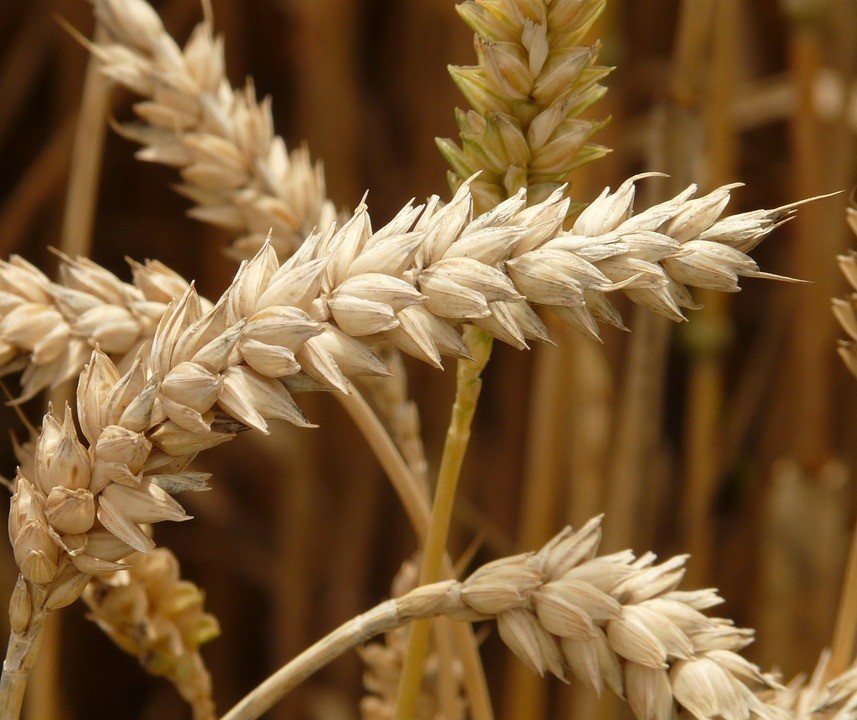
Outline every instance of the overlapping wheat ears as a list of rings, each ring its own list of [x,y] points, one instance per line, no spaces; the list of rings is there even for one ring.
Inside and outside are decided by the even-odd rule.
[[[454,78],[474,108],[458,115],[462,143],[438,141],[452,168],[453,198],[406,204],[391,221],[375,230],[365,204],[339,219],[325,192],[323,173],[304,150],[290,152],[273,130],[269,101],[257,102],[252,86],[234,90],[225,78],[221,41],[204,21],[181,49],[144,1],[92,0],[110,42],[90,46],[106,76],[145,97],[134,108],[141,122],[122,125],[120,131],[144,145],[140,158],[178,167],[196,218],[227,228],[237,237],[232,252],[244,259],[229,288],[214,303],[157,260],[133,264],[130,284],[85,258],[63,258],[57,283],[18,256],[0,264],[0,359],[7,372],[22,370],[22,400],[79,375],[75,410],[55,408],[45,414],[32,463],[23,465],[16,478],[8,528],[21,575],[10,605],[13,632],[3,680],[6,695],[30,662],[28,653],[46,613],[77,600],[92,578],[130,567],[123,558],[155,549],[147,524],[188,519],[175,494],[206,489],[207,476],[189,468],[197,454],[251,428],[265,432],[274,417],[309,426],[292,394],[317,388],[348,394],[350,378],[389,372],[374,349],[381,340],[438,368],[443,356],[468,357],[460,328],[469,324],[518,349],[549,338],[534,306],[544,306],[589,336],[598,337],[598,321],[624,327],[610,296],[615,292],[676,321],[694,304],[688,286],[738,292],[738,277],[770,277],[746,254],[795,212],[795,205],[724,216],[732,185],[697,198],[695,187],[639,212],[634,206],[636,177],[602,193],[571,221],[566,183],[573,168],[606,151],[587,142],[600,123],[577,117],[603,93],[597,47],[579,45],[604,3],[585,0],[477,0],[458,7],[475,32],[479,66],[453,69]],[[851,717],[851,682],[843,679],[828,696],[816,687],[810,704],[737,654],[753,634],[702,612],[720,601],[712,591],[679,591],[684,557],[656,565],[652,554],[596,556],[600,519],[575,532],[567,529],[537,553],[492,562],[465,579],[421,587],[368,613],[341,649],[414,619],[442,615],[467,620],[497,619],[501,636],[519,657],[540,673],[579,677],[600,691],[606,687],[627,699],[638,718],[668,720],[680,708],[699,718],[779,718],[817,707]],[[852,306],[836,306],[847,330],[857,339]],[[124,637],[105,610],[100,619],[115,637]],[[94,607],[112,591],[90,598]]]

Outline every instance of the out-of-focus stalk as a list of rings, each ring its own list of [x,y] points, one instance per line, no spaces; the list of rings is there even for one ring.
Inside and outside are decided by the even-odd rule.
[[[696,298],[703,306],[682,336],[691,355],[685,413],[687,451],[684,460],[685,476],[682,515],[686,524],[687,550],[696,559],[691,570],[695,584],[704,584],[709,576],[714,532],[711,521],[712,504],[722,469],[722,442],[720,426],[723,404],[723,355],[732,335],[728,299],[721,294],[702,291]],[[710,4],[719,19],[712,26],[712,48],[705,119],[707,182],[715,187],[733,181],[736,151],[731,109],[737,78],[738,40],[740,36],[739,5],[733,0],[714,0]]]
[[[645,468],[651,467],[651,455],[658,443],[662,420],[660,399],[664,381],[669,327],[663,319],[646,313],[635,312],[630,325],[632,332],[624,379],[617,395],[617,411],[612,460],[609,472],[607,511],[613,521],[605,537],[607,548],[618,549],[631,543],[638,531],[637,517]],[[673,58],[669,105],[663,109],[659,127],[654,128],[649,168],[669,173],[669,189],[681,188],[698,173],[703,158],[702,137],[702,110],[705,87],[705,58],[709,48],[713,6],[712,0],[682,0]]]

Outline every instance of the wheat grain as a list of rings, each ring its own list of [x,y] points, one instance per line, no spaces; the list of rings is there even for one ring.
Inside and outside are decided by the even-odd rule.
[[[233,90],[225,76],[222,38],[215,38],[209,21],[199,24],[182,50],[166,32],[155,11],[142,0],[92,0],[98,18],[113,42],[90,45],[106,76],[147,99],[134,107],[142,123],[117,125],[121,133],[145,146],[137,157],[179,168],[184,181],[179,190],[196,204],[190,215],[225,228],[239,237],[232,248],[235,255],[248,258],[258,249],[270,227],[274,229],[275,249],[285,258],[314,227],[325,228],[337,215],[326,197],[322,169],[312,165],[305,148],[289,154],[281,137],[274,135],[268,100],[258,104],[252,84],[240,91]],[[533,201],[543,200],[568,180],[572,169],[607,152],[606,148],[586,142],[602,123],[576,117],[605,93],[598,83],[610,70],[596,65],[599,46],[577,47],[604,7],[604,0],[520,3],[479,1],[462,3],[456,9],[475,32],[479,66],[449,68],[454,80],[476,110],[457,113],[463,146],[439,138],[438,145],[453,169],[450,179],[454,189],[479,170],[484,173],[472,186],[478,209],[485,210],[526,187]]]

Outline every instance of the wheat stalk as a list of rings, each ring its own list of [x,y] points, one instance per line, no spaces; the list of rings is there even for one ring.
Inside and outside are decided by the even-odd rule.
[[[183,49],[166,32],[156,12],[144,0],[91,0],[98,20],[108,33],[110,42],[86,43],[102,65],[102,74],[147,99],[133,106],[141,122],[116,124],[117,131],[144,146],[137,154],[138,159],[177,167],[183,178],[177,190],[196,204],[189,214],[197,219],[224,228],[237,237],[230,252],[240,259],[256,253],[272,228],[275,248],[283,258],[294,252],[306,236],[316,228],[324,228],[337,218],[335,208],[327,197],[322,166],[312,162],[306,147],[289,152],[283,139],[274,133],[269,98],[258,103],[252,83],[235,90],[226,79],[222,37],[215,37],[210,19],[198,24]]]
[[[363,720],[388,720],[394,716],[397,692],[407,647],[408,630],[402,626],[385,634],[384,643],[371,643],[357,650],[364,664],[363,683],[368,693],[360,702],[360,712]],[[442,666],[443,659],[439,653],[430,653],[427,657],[414,715],[419,720],[430,720],[441,717],[445,720],[462,720],[467,717],[465,699],[461,691],[462,671],[460,662],[454,662],[447,669]],[[392,597],[399,597],[415,589],[419,583],[419,564],[409,559],[401,567],[392,584]],[[435,638],[442,640],[446,627],[435,626]],[[450,676],[448,680],[451,687],[444,687],[444,674]]]
[[[266,418],[279,417],[300,425],[307,424],[286,388],[322,386],[347,391],[346,374],[384,372],[380,362],[358,338],[377,333],[434,363],[442,350],[463,354],[462,340],[449,323],[469,319],[506,340],[533,333],[517,319],[536,317],[512,281],[517,280],[536,302],[569,302],[558,294],[557,277],[583,301],[582,282],[556,272],[547,261],[571,263],[581,279],[596,277],[602,293],[609,276],[580,256],[592,252],[638,302],[684,290],[666,271],[717,289],[737,289],[735,273],[765,276],[735,245],[747,247],[791,214],[791,209],[747,214],[712,223],[712,197],[719,211],[727,196],[722,190],[699,200],[673,201],[628,218],[633,185],[627,184],[582,214],[570,233],[558,232],[565,207],[554,198],[525,210],[523,194],[488,214],[472,219],[465,187],[440,211],[434,198],[425,209],[408,206],[388,225],[374,234],[364,207],[343,228],[311,237],[298,253],[280,267],[269,245],[240,269],[230,290],[209,310],[191,286],[162,316],[147,349],[123,376],[103,352],[96,351],[78,386],[78,414],[89,449],[78,442],[68,415],[62,423],[49,412],[37,445],[36,486],[21,476],[12,515],[22,524],[11,533],[23,575],[36,584],[54,580],[60,547],[74,559],[83,551],[41,531],[33,547],[29,533],[19,537],[24,527],[42,526],[47,495],[62,488],[87,495],[75,500],[74,523],[58,531],[76,534],[96,517],[95,495],[117,484],[139,489],[145,464],[153,470],[149,454],[185,457],[162,483],[178,483],[173,489],[198,488],[201,480],[177,475],[195,453],[229,439],[241,427],[267,430]],[[92,340],[110,350],[127,353],[140,342],[140,325],[132,311],[144,305],[150,321],[164,310],[165,289],[154,280],[165,280],[173,290],[183,283],[161,266],[137,266],[137,282],[154,298],[134,304],[127,296],[141,297],[144,290],[124,284],[89,261],[66,262],[67,276],[91,292],[54,285],[21,261],[3,266],[0,275],[9,290],[31,287],[30,302],[7,291],[13,309],[0,322],[0,334],[11,352],[29,349],[36,360],[45,346],[41,331],[46,321],[58,328],[65,354],[73,326],[58,320],[63,310],[89,308],[74,320],[79,349]],[[626,240],[640,238],[662,250],[679,244],[665,232],[687,236],[688,227],[721,241],[693,240],[701,249],[687,253],[682,246],[660,265],[636,257]],[[137,413],[119,430],[114,449],[101,459],[95,446],[104,428],[118,424],[128,406]],[[525,313],[509,316],[505,329],[483,314],[490,301],[503,298]],[[151,549],[151,541],[131,523],[122,523],[120,536],[137,550]],[[601,237],[574,234],[594,227],[593,211],[600,211],[614,232]],[[168,504],[161,509],[175,520],[184,517],[179,507]],[[117,532],[121,525],[105,511],[104,525]],[[489,263],[506,256],[508,276]],[[124,305],[99,303],[94,291]],[[650,288],[655,273],[666,279],[658,289]],[[664,233],[639,229],[655,221]],[[51,452],[61,441],[68,457]],[[632,289],[646,269],[645,287]],[[54,501],[66,512],[64,493]],[[13,283],[23,272],[30,283]],[[34,361],[27,369],[45,370]],[[102,406],[109,394],[113,405]]]
[[[600,124],[576,117],[605,92],[596,82],[609,71],[594,65],[598,47],[579,47],[582,38],[603,9],[603,0],[576,2],[519,2],[475,0],[455,6],[473,30],[478,66],[448,68],[453,78],[474,109],[456,112],[462,146],[438,137],[437,144],[452,168],[448,178],[454,191],[476,172],[481,175],[470,185],[477,211],[487,211],[525,187],[531,202],[564,190],[572,169],[605,153],[606,149],[584,143]],[[420,581],[424,584],[441,579],[440,562],[446,543],[460,471],[468,445],[481,385],[481,374],[491,355],[491,334],[468,327],[467,347],[480,349],[475,361],[459,360],[454,404],[438,475]],[[429,622],[420,622],[411,627],[396,708],[396,720],[408,720],[414,713],[428,644]]]
[[[408,206],[386,227],[372,235],[365,207],[343,228],[310,238],[298,254],[279,267],[269,245],[240,269],[231,288],[208,310],[192,287],[187,288],[180,301],[166,306],[146,356],[142,353],[123,376],[100,349],[82,375],[78,389],[78,420],[91,447],[101,440],[101,431],[120,422],[127,407],[135,411],[108,460],[91,464],[86,448],[78,443],[68,416],[62,423],[50,413],[47,417],[37,446],[37,489],[25,480],[26,493],[40,503],[57,486],[75,485],[84,490],[92,473],[97,494],[118,481],[137,486],[151,450],[168,456],[189,456],[232,437],[240,427],[267,430],[266,418],[279,417],[300,425],[307,423],[284,386],[302,388],[312,383],[347,390],[345,375],[363,372],[382,373],[379,361],[357,338],[382,332],[395,343],[411,350],[418,341],[432,352],[422,356],[432,362],[441,348],[461,353],[461,338],[445,320],[460,320],[500,291],[532,314],[508,276],[472,257],[498,257],[496,249],[487,246],[509,236],[526,247],[536,245],[508,263],[551,249],[550,259],[567,256],[590,273],[599,271],[573,253],[558,248],[583,246],[603,255],[606,252],[614,270],[623,262],[639,272],[641,267],[661,268],[623,253],[620,234],[602,239],[559,233],[555,224],[490,226],[499,217],[506,221],[539,218],[563,203],[545,202],[523,211],[524,198],[516,198],[517,214],[496,212],[470,220],[466,194],[462,189],[449,206],[433,214],[431,204],[417,220],[421,209]],[[23,300],[0,322],[0,332],[12,327],[16,332],[5,337],[33,349],[42,312],[54,319],[60,310]],[[724,288],[724,278],[734,285],[735,274],[762,275],[751,260],[737,249],[707,241],[695,241],[730,250],[724,254],[701,254],[702,258],[728,259],[724,267],[710,267],[693,279]],[[751,214],[715,223],[706,229],[713,235],[735,242],[746,234],[749,217],[753,243],[791,211]],[[94,285],[113,277],[91,263],[70,264]],[[110,323],[98,327],[96,337],[112,342],[126,326]],[[40,569],[24,575],[35,583],[56,572],[39,561]],[[128,526],[126,539],[134,538],[139,551],[151,548],[151,542]],[[426,326],[403,323],[408,310],[422,311]],[[104,304],[93,309],[108,316],[119,307],[123,319],[131,315],[130,309]],[[686,277],[687,254],[667,259]],[[75,480],[47,479],[54,463]],[[531,277],[512,272],[545,299]],[[615,209],[615,197],[626,202],[631,186],[623,194],[620,188],[606,210]],[[61,439],[70,456],[61,456],[51,451]],[[687,214],[678,214],[668,224],[680,227]],[[672,239],[663,234],[649,232],[662,245]],[[661,221],[663,209],[658,207],[635,218],[654,214]],[[536,261],[530,264],[536,271],[551,272]],[[123,337],[132,347],[138,340],[129,333]],[[730,236],[717,226],[724,225],[733,230]],[[439,255],[437,263],[420,263]],[[65,295],[80,300],[85,293]],[[112,405],[102,403],[112,392]]]

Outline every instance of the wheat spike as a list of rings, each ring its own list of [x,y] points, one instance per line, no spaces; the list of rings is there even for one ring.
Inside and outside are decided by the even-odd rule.
[[[216,716],[211,695],[211,679],[199,651],[200,646],[220,635],[217,620],[203,609],[204,593],[192,583],[181,579],[178,561],[168,549],[159,548],[147,554],[136,553],[125,560],[123,570],[110,575],[94,578],[82,596],[90,611],[89,617],[123,650],[138,659],[148,673],[168,678],[193,709],[195,720],[213,720]]]
[[[608,296],[619,289],[635,302],[676,320],[684,319],[682,309],[695,307],[686,285],[737,292],[737,276],[767,277],[745,253],[794,212],[790,207],[719,218],[730,196],[728,187],[694,199],[694,186],[670,200],[633,215],[634,177],[612,192],[606,190],[577,218],[569,232],[561,228],[569,202],[558,192],[528,208],[523,190],[488,213],[474,217],[467,183],[445,207],[436,196],[420,206],[407,205],[385,226],[373,233],[368,211],[363,204],[343,226],[310,236],[300,250],[281,266],[270,244],[239,269],[233,284],[215,308],[192,292],[181,312],[210,325],[203,335],[209,340],[230,327],[242,359],[257,375],[287,379],[293,388],[325,386],[343,390],[347,374],[385,374],[385,367],[371,351],[371,343],[381,336],[406,352],[438,367],[442,355],[464,356],[466,349],[454,326],[470,322],[512,346],[526,348],[528,340],[546,340],[546,330],[529,304],[545,305],[587,335],[598,337],[597,320],[624,327]],[[132,263],[134,284],[126,284],[89,260],[63,258],[61,283],[53,283],[20,257],[0,264],[0,354],[7,372],[23,369],[23,399],[78,374],[94,346],[108,352],[124,370],[139,351],[148,352],[171,301],[188,292],[188,282],[158,262]],[[177,403],[192,381],[178,369],[166,380],[166,396]],[[239,382],[234,372],[226,387]],[[207,382],[198,372],[192,382]]]
[[[580,46],[582,39],[603,10],[606,0],[579,0],[558,2],[502,0],[469,0],[455,7],[473,32],[478,65],[468,67],[450,66],[451,76],[473,109],[456,113],[461,145],[449,139],[437,139],[438,147],[450,165],[449,182],[454,191],[475,172],[482,172],[471,187],[478,209],[489,209],[526,187],[531,202],[540,202],[569,180],[574,169],[605,154],[609,150],[587,141],[604,123],[578,117],[601,97],[606,89],[598,83],[610,70],[596,64],[600,45]]]
[[[177,190],[196,204],[189,215],[227,230],[237,237],[230,252],[240,259],[254,255],[273,227],[275,248],[283,258],[291,254],[314,228],[324,228],[337,218],[335,208],[327,197],[322,165],[312,162],[306,147],[289,152],[283,139],[274,133],[269,98],[258,103],[252,83],[235,90],[226,79],[222,37],[216,37],[208,20],[198,24],[183,49],[166,32],[156,12],[143,0],[91,0],[98,20],[110,36],[110,42],[90,45],[91,50],[102,64],[102,74],[145,98],[134,106],[140,122],[117,125],[118,132],[144,146],[136,157],[178,168],[183,179]]]
[[[669,720],[686,714],[702,720],[707,718],[785,720],[784,709],[763,699],[766,690],[784,690],[775,677],[763,673],[738,652],[752,641],[753,631],[736,628],[731,621],[706,615],[704,611],[722,602],[714,590],[679,590],[687,557],[679,556],[657,565],[651,552],[636,558],[630,550],[599,557],[597,553],[601,535],[601,518],[594,518],[576,532],[567,527],[538,551],[505,558],[484,565],[462,581],[451,580],[418,587],[404,596],[390,600],[342,626],[286,666],[227,713],[223,720],[234,720],[251,707],[256,718],[300,680],[346,650],[370,637],[416,620],[444,616],[467,622],[496,621],[501,638],[522,661],[540,674],[551,673],[566,681],[573,674],[600,693],[606,689],[626,699],[638,720]]]

